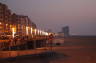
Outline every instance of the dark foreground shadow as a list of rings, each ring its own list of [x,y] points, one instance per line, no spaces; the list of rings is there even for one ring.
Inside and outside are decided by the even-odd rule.
[[[60,53],[57,53],[53,51],[49,52],[47,52],[36,55],[32,55],[20,56],[15,58],[11,58],[0,60],[0,63],[49,63],[54,60],[64,58],[64,59],[68,58],[68,56],[64,54]]]

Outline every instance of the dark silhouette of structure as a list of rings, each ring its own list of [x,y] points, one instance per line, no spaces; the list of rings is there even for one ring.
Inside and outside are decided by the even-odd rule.
[[[66,26],[62,28],[62,32],[64,33],[64,37],[68,37],[70,35],[69,32],[69,26]]]

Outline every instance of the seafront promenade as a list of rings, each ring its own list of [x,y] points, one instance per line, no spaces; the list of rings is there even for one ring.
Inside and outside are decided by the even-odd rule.
[[[33,57],[33,56],[30,55],[30,57],[23,56],[23,58],[16,58],[15,60],[11,61],[5,60],[7,61],[1,61],[4,63],[9,63],[7,62],[14,63],[18,63],[16,62],[21,63],[33,63],[31,62],[36,63],[96,63],[96,45],[95,47],[96,43],[95,44],[96,40],[95,38],[96,38],[95,36],[94,38],[90,37],[92,38],[83,38],[85,37],[77,38],[77,37],[72,39],[72,37],[70,38],[65,39],[63,40],[67,42],[64,42],[64,44],[62,43],[61,45],[57,45],[52,47],[52,52],[54,52],[54,54],[50,56],[51,55],[47,56],[49,55],[46,56],[46,54],[43,54],[43,57],[42,55]],[[70,39],[72,40],[67,40]]]

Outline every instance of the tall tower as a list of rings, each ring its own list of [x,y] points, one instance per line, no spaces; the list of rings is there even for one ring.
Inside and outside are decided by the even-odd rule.
[[[69,35],[69,26],[66,26],[62,28],[62,32],[64,33],[64,37],[68,37]]]

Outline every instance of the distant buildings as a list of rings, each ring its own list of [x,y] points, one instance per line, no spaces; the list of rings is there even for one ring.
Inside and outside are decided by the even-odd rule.
[[[62,32],[63,32],[65,37],[68,37],[70,35],[69,32],[69,26],[66,26],[62,28]]]
[[[69,26],[65,26],[64,28],[63,26],[61,32],[59,32],[59,37],[69,37],[71,35],[69,33],[70,29],[69,31]]]

